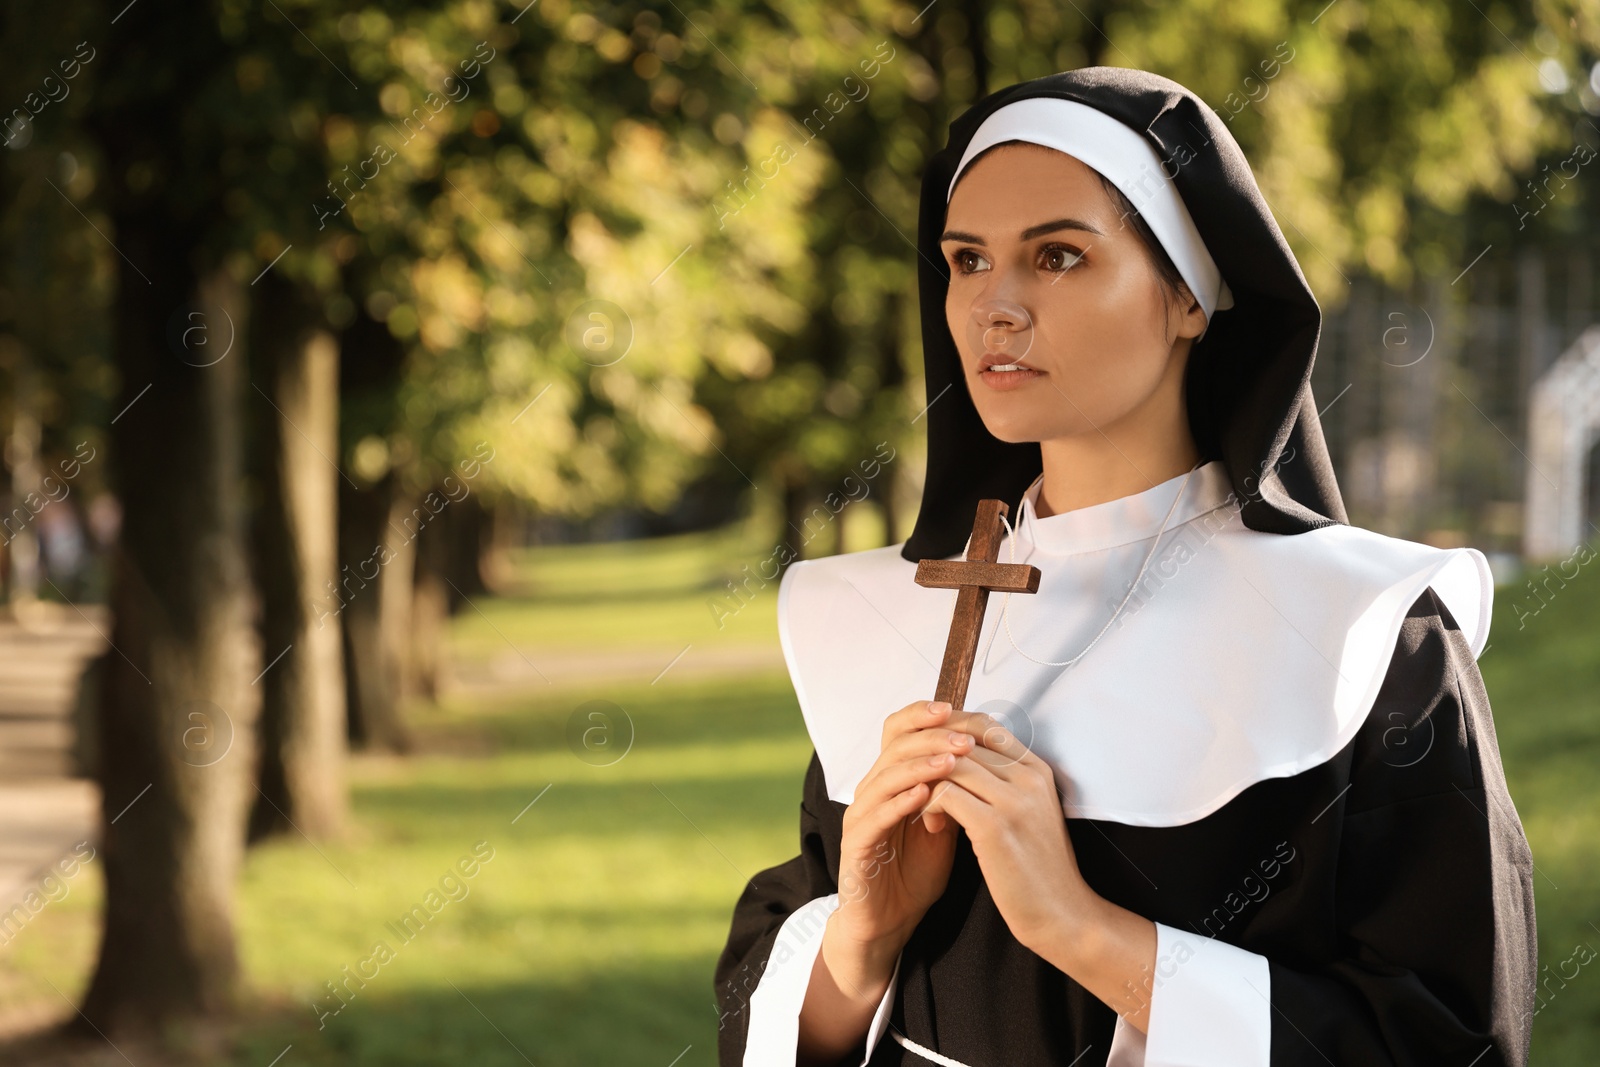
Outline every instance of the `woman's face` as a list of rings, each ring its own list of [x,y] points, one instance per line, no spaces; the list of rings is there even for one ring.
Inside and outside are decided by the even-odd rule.
[[[1186,295],[1169,305],[1150,255],[1133,229],[1124,223],[1095,170],[1062,152],[1027,143],[996,147],[962,174],[949,205],[941,246],[950,275],[946,319],[960,354],[969,391],[985,426],[999,439],[1015,443],[1130,430],[1157,411],[1181,410],[1183,365],[1192,341],[1205,327],[1204,311]]]

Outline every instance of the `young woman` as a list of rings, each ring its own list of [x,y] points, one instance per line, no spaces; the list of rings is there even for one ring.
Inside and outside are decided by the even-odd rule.
[[[1476,657],[1485,645],[1492,585],[1481,553],[1434,549],[1348,526],[1308,385],[1321,315],[1238,147],[1212,111],[1178,84],[1143,72],[1095,67],[1002,89],[963,114],[924,177],[918,244],[928,396],[928,469],[918,526],[905,545],[793,565],[782,582],[778,607],[783,649],[816,752],[804,781],[800,856],[751,879],[718,968],[722,1063],[1111,1067],[1525,1064],[1536,976],[1531,857],[1505,784]],[[965,708],[931,703],[955,594],[915,584],[916,560],[962,557],[978,499],[1002,498],[1016,517],[999,557],[1041,569],[1037,594],[991,598]]]

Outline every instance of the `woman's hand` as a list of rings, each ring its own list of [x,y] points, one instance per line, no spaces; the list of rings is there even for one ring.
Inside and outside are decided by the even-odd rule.
[[[889,716],[884,725],[880,756],[862,779],[844,815],[838,887],[841,904],[828,919],[799,1020],[798,1061],[801,1065],[836,1063],[859,1048],[891,978],[897,958],[920,919],[944,891],[952,866],[957,829],[953,824],[931,830],[920,817],[920,810],[932,794],[930,784],[954,768],[959,757],[977,747],[971,735],[945,727],[953,713],[948,703],[916,702]]]
[[[962,713],[949,724],[979,742],[936,787],[927,809],[929,819],[942,813],[960,824],[967,834],[995,904],[1016,940],[1066,973],[1142,1031],[1147,1030],[1150,1004],[1148,991],[1156,954],[1155,924],[1098,896],[1085,882],[1078,867],[1051,768],[990,716]]]
[[[935,788],[926,808],[930,822],[942,812],[966,830],[997,908],[1018,940],[1031,949],[1090,893],[1078,869],[1052,771],[1048,765],[988,715],[961,712],[950,726],[971,736],[976,744]]]
[[[951,772],[960,758],[978,746],[970,733],[945,727],[954,714],[947,702],[917,702],[890,715],[884,725],[880,755],[859,784],[844,817],[838,882],[841,904],[835,917],[841,934],[858,944],[892,942],[895,956],[925,912],[943,894],[950,872],[956,837],[954,825],[931,828],[917,816],[932,794],[931,784]]]

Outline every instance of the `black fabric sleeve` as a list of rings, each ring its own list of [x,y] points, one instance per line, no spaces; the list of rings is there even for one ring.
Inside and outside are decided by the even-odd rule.
[[[1520,1067],[1527,1063],[1536,979],[1533,860],[1503,775],[1490,707],[1475,658],[1448,610],[1429,589],[1413,606],[1401,630],[1388,673],[1367,722],[1352,745],[1349,784],[1331,808],[1317,817],[1340,834],[1333,856],[1331,926],[1315,959],[1270,952],[1273,1067],[1437,1067]]]
[[[719,1017],[718,1045],[720,1067],[738,1067],[743,1061],[749,1021],[749,1001],[765,969],[779,931],[790,915],[809,901],[835,893],[844,806],[828,799],[821,762],[814,751],[805,776],[800,813],[800,854],[786,863],[760,872],[751,879],[735,906],[729,937],[714,971]]]

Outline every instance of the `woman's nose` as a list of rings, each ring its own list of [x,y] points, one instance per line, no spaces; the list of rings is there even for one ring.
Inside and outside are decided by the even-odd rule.
[[[1008,357],[1012,360],[1019,360],[1025,356],[1031,344],[1033,323],[1027,310],[1015,302],[999,298],[991,298],[976,305],[973,312],[972,329],[981,352]]]
[[[1021,330],[1031,328],[1032,324],[1030,315],[1025,308],[1015,302],[999,298],[994,298],[982,302],[973,308],[975,316],[984,329]]]

